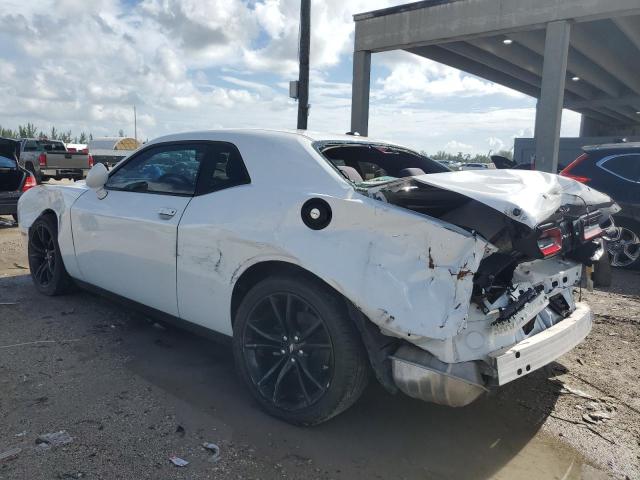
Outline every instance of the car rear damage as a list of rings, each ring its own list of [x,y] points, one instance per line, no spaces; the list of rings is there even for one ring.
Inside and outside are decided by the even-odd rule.
[[[539,172],[496,171],[490,172],[460,172],[417,176],[368,185],[366,181],[356,188],[371,198],[445,221],[486,242],[481,261],[464,263],[453,275],[459,283],[472,278],[471,293],[467,302],[454,307],[463,318],[456,332],[448,336],[405,336],[390,357],[393,381],[400,390],[413,397],[450,406],[463,406],[473,401],[486,391],[521,377],[551,362],[581,342],[590,331],[592,320],[590,308],[574,300],[574,287],[580,285],[584,265],[590,267],[604,255],[602,237],[611,224],[611,215],[620,209],[609,197],[573,181]],[[430,247],[426,268],[434,270],[440,267],[438,258],[443,250]],[[376,322],[385,335],[398,336],[391,326]]]

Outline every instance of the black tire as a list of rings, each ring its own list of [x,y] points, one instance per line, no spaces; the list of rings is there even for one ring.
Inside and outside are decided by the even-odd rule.
[[[324,422],[344,411],[357,401],[369,381],[369,367],[364,347],[353,323],[350,319],[342,298],[320,282],[301,276],[274,276],[261,281],[250,290],[243,299],[235,316],[233,346],[237,369],[252,394],[267,413],[292,424],[309,426]],[[256,339],[265,345],[255,343]]]
[[[37,290],[44,295],[53,296],[64,294],[71,290],[73,283],[65,268],[61,255],[57,238],[57,222],[54,215],[43,215],[36,220],[29,229],[28,251],[29,265],[33,282]]]
[[[630,219],[622,217],[614,217],[614,222],[618,232],[618,237],[610,235],[611,240],[607,244],[609,253],[611,257],[611,265],[616,268],[635,269],[640,268],[640,222]],[[635,242],[631,247],[628,245],[622,246],[619,240],[627,241],[633,238],[635,236]]]

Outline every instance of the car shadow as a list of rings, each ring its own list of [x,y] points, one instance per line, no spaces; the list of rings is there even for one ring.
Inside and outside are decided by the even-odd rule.
[[[539,429],[558,398],[560,386],[547,380],[554,370],[562,370],[562,366],[555,363],[530,375],[496,394],[483,398],[469,406],[455,409],[419,401],[400,394],[392,395],[373,380],[359,401],[350,409],[326,423],[312,428],[294,427],[263,414],[236,374],[230,344],[205,339],[173,327],[160,331],[149,327],[145,320],[132,320],[132,333],[123,345],[131,359],[129,367],[133,372],[197,409],[210,412],[233,431],[235,441],[254,445],[265,457],[286,463],[288,456],[285,452],[295,452],[295,458],[312,458],[316,463],[340,473],[346,478],[490,478],[518,458],[513,468],[520,478],[543,478],[562,477],[575,459],[575,452],[568,452],[548,438],[538,439]],[[523,475],[521,471],[531,471],[531,476]],[[545,465],[537,465],[542,457]]]

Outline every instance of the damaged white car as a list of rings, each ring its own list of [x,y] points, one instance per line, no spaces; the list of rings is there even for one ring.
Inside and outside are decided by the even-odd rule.
[[[570,179],[538,172],[507,170],[449,172],[445,167],[405,148],[361,137],[258,130],[223,130],[170,135],[148,143],[109,172],[98,163],[84,181],[71,185],[37,186],[19,199],[19,226],[28,238],[29,265],[36,288],[46,295],[62,294],[73,284],[117,296],[160,317],[199,330],[232,336],[237,368],[256,399],[269,413],[293,423],[308,425],[323,422],[354,404],[372,373],[388,390],[451,406],[465,406],[485,392],[541,368],[578,344],[591,331],[591,309],[574,300],[574,287],[580,283],[583,265],[592,265],[603,253],[601,238],[618,206],[607,196]]]

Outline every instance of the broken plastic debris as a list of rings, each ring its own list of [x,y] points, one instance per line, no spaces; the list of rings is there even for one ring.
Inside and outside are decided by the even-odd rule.
[[[190,463],[189,462],[183,459],[176,456],[171,456],[169,459],[173,464],[179,467],[184,467],[188,465]]]
[[[220,449],[217,445],[213,443],[206,442],[202,444],[203,448],[204,448],[212,452],[212,454],[213,454],[209,460],[212,462],[217,462],[220,458]]]
[[[11,460],[15,458],[19,455],[22,450],[21,448],[17,447],[0,453],[0,462]]]
[[[561,387],[560,393],[567,393],[572,394],[578,396],[582,398],[593,400],[595,397],[581,390],[573,388],[569,386],[565,385],[563,385],[562,389]]]
[[[58,432],[43,434],[37,437],[35,442],[39,448],[46,449],[63,445],[73,442],[73,438],[65,431],[63,430]]]

